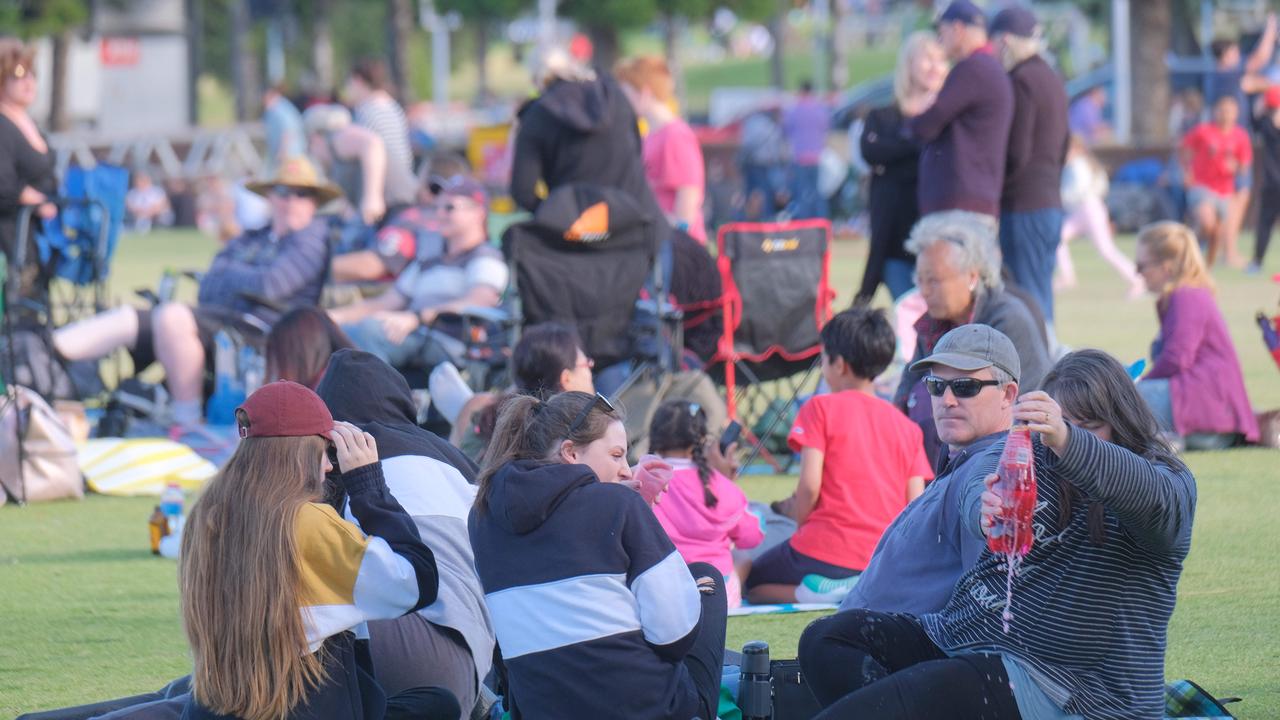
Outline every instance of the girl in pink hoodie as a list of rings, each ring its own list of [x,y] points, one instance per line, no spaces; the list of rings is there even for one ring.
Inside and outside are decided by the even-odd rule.
[[[717,440],[708,433],[706,413],[696,404],[683,401],[665,402],[656,412],[650,426],[650,449],[673,467],[674,472],[666,493],[654,507],[655,514],[686,563],[705,562],[712,564],[725,576],[729,608],[741,605],[741,586],[733,565],[731,550],[754,548],[764,540],[760,519],[748,511],[746,494],[732,481],[709,466],[707,459],[708,444]]]

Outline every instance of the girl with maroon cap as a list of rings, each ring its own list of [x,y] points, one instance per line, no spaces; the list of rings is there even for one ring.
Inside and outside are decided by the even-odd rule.
[[[236,412],[242,442],[193,508],[183,537],[179,576],[182,614],[194,661],[191,698],[183,714],[184,718],[359,718],[378,720],[404,708],[417,717],[459,717],[460,711],[452,694],[432,688],[416,688],[388,699],[371,674],[368,662],[366,620],[400,617],[434,602],[439,578],[433,553],[421,540],[414,523],[386,488],[374,438],[350,424],[336,423],[316,393],[296,383],[281,380],[258,389]],[[359,526],[347,521],[322,500],[327,476],[337,465],[336,479]]]

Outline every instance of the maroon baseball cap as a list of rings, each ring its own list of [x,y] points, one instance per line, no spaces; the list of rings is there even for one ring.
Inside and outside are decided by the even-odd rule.
[[[255,437],[304,437],[314,435],[326,437],[334,427],[332,415],[323,401],[310,389],[293,381],[281,380],[264,385],[247,398],[239,409],[245,413],[242,417],[238,412],[239,433],[242,438]]]

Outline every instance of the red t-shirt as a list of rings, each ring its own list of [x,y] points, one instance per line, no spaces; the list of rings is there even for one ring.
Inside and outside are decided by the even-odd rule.
[[[1192,129],[1183,139],[1183,147],[1191,151],[1191,176],[1189,184],[1205,187],[1220,195],[1230,195],[1235,193],[1237,174],[1252,162],[1252,145],[1244,129],[1236,125],[1225,131],[1211,123],[1201,123]]]
[[[933,478],[933,473],[925,454],[921,429],[888,402],[857,390],[814,396],[801,409],[787,440],[795,452],[807,447],[824,452],[821,486],[817,505],[791,538],[791,546],[799,553],[833,565],[854,570],[864,570],[883,531],[906,505],[907,480],[912,477]]]
[[[661,209],[670,215],[674,212],[677,188],[692,185],[705,192],[705,171],[701,147],[693,131],[685,121],[677,119],[650,133],[644,139],[642,154],[647,179]],[[695,220],[688,229],[689,234],[700,241],[707,242],[705,223],[700,206]]]

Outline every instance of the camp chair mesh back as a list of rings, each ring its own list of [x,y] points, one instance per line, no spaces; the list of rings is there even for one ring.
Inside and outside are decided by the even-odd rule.
[[[750,430],[767,412],[784,419],[787,410],[778,403],[792,404],[820,361],[820,329],[831,316],[834,293],[829,286],[831,227],[827,220],[814,219],[780,223],[733,223],[722,226],[717,234],[718,264],[724,289],[722,297],[723,333],[708,372],[725,384],[729,414]]]

